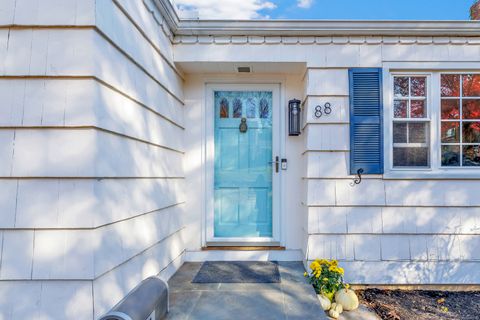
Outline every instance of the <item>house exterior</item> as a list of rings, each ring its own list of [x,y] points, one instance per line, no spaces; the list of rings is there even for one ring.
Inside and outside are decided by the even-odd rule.
[[[3,0],[0,9],[0,220],[1,247],[0,274],[0,319],[94,319],[105,313],[144,278],[158,274],[167,280],[185,261],[224,260],[310,260],[321,257],[339,259],[346,271],[346,280],[354,284],[393,285],[480,284],[480,22],[381,21],[217,21],[181,19],[167,0],[43,0]],[[290,137],[288,102],[294,98],[302,100],[302,134]],[[282,246],[285,250],[201,250],[209,246]]]

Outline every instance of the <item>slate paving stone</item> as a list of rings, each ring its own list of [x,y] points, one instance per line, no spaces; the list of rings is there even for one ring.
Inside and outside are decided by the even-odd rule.
[[[307,283],[303,276],[304,270],[302,262],[278,262],[281,283],[191,283],[203,263],[185,263],[169,281],[170,290],[170,311],[166,319],[185,320],[240,320],[249,319],[273,320],[328,319],[321,308],[311,285]]]

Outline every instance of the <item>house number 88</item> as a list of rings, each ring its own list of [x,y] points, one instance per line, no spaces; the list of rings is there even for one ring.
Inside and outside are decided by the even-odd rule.
[[[318,105],[315,107],[315,111],[314,114],[316,118],[321,118],[323,114],[324,113],[325,115],[329,115],[332,111],[332,108],[330,103],[328,102],[324,104],[323,109],[323,113],[322,112],[322,106]]]

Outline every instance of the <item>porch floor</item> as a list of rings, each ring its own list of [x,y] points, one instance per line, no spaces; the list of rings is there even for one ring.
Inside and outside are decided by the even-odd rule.
[[[261,284],[241,283],[221,283],[205,284],[191,283],[203,263],[185,263],[169,281],[170,291],[170,311],[166,319],[189,319],[216,320],[227,319],[231,320],[242,319],[260,319],[264,320],[293,319],[327,319],[316,297],[313,287],[306,282],[303,276],[304,270],[302,262],[279,262],[280,283],[265,283]]]

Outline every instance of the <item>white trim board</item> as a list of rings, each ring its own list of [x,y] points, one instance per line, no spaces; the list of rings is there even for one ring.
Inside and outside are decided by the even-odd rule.
[[[186,251],[185,258],[185,262],[221,261],[303,261],[304,259],[303,254],[301,250],[286,250],[282,251],[278,250],[252,251],[217,250],[213,250],[209,251]]]

